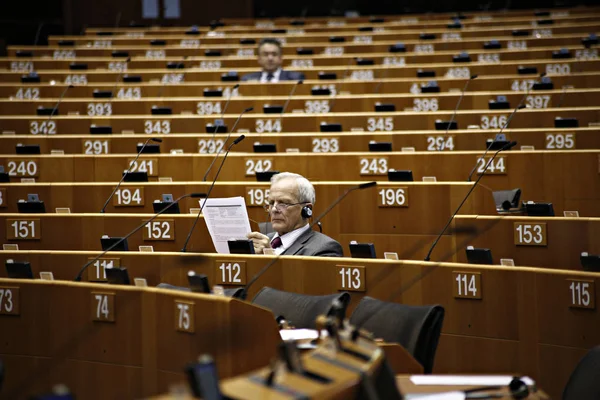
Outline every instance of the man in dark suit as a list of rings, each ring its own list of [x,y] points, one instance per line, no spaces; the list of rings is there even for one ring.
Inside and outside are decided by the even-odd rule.
[[[275,232],[267,235],[257,232],[251,232],[247,237],[253,241],[255,253],[262,254],[265,248],[272,248],[276,254],[311,256],[322,256],[339,257],[343,256],[343,249],[338,242],[325,235],[310,229],[309,219],[312,214],[312,208],[315,201],[315,191],[313,185],[301,175],[286,172],[272,176],[266,209],[270,215],[272,226]]]
[[[296,81],[305,79],[304,74],[292,71],[284,71],[282,68],[282,61],[283,61],[281,44],[278,40],[270,38],[265,38],[260,41],[258,48],[258,62],[262,69],[262,72],[250,73],[242,76],[241,81],[259,81],[263,83],[285,81],[291,80]]]

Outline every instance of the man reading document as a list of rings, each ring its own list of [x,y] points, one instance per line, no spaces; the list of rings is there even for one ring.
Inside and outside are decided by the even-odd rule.
[[[267,201],[266,209],[269,214],[274,233],[264,235],[258,232],[251,232],[246,236],[253,241],[255,253],[262,254],[265,248],[272,248],[277,255],[285,251],[285,255],[320,256],[343,257],[343,247],[336,241],[325,235],[310,229],[309,219],[312,214],[312,208],[315,202],[315,190],[312,184],[304,177],[293,173],[285,172],[274,175],[271,179],[271,186]]]

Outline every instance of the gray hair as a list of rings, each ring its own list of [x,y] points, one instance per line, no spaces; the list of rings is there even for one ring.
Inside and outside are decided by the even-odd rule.
[[[270,182],[273,184],[282,180],[287,179],[295,179],[298,189],[298,202],[305,202],[314,204],[316,200],[315,190],[313,186],[310,181],[301,175],[295,173],[287,172],[284,172],[273,175]]]

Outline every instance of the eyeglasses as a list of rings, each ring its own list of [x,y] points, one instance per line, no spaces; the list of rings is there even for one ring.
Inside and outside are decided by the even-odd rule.
[[[307,202],[289,203],[279,203],[279,201],[276,205],[275,202],[270,201],[270,202],[264,204],[264,208],[266,212],[271,212],[272,208],[279,212],[283,212],[292,206],[304,204],[307,204]]]

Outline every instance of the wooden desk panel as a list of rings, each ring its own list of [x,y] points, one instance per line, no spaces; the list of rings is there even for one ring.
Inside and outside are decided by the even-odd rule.
[[[401,66],[377,65],[364,67],[350,66],[336,66],[316,68],[294,68],[303,72],[308,80],[318,80],[318,72],[333,72],[338,76],[352,78],[344,80],[370,80],[386,78],[416,77],[418,71],[426,66],[428,70],[435,71],[436,76],[460,77],[464,79],[474,74],[481,76],[488,75],[510,75],[515,74],[519,66],[536,67],[538,71],[551,72],[556,70],[555,65],[559,65],[558,70],[563,73],[578,72],[593,72],[598,71],[599,60],[595,59],[570,61],[550,59],[550,54],[545,60],[539,57],[535,58],[528,52],[528,56],[518,61],[502,61],[498,64],[475,63],[463,64],[452,63],[452,54],[443,57],[441,61],[431,60],[431,64],[412,64]],[[222,74],[229,72],[227,68],[192,71],[185,72],[185,80],[189,82],[220,82]],[[78,74],[81,82],[81,75],[85,76],[85,80],[88,84],[109,83],[113,86],[120,74],[120,71],[88,71]],[[143,82],[160,82],[167,75],[178,72],[174,70],[165,69],[151,70],[129,70],[128,75],[139,75]],[[45,83],[56,82],[63,82],[74,73],[68,70],[46,70],[38,71],[41,82]],[[0,76],[0,80],[3,84],[20,82],[23,72],[6,72]],[[239,76],[258,70],[256,66],[252,68],[237,68]],[[176,61],[180,61],[182,56],[174,56]],[[324,85],[328,85],[330,81],[320,81]]]
[[[416,130],[434,130],[436,121],[450,121],[453,111],[446,110],[434,112],[369,112],[314,114],[286,114],[282,115],[251,113],[244,116],[238,125],[238,131],[262,133],[279,132],[320,132],[321,123],[337,123],[342,125],[342,130],[349,131],[353,129],[378,132]],[[212,132],[213,128],[206,127],[214,122],[214,116],[167,115],[159,117],[155,115],[130,115],[126,116],[95,117],[83,116],[56,116],[49,123],[47,117],[31,116],[3,116],[3,130],[12,131],[19,135],[47,133],[54,134],[82,134],[90,132],[90,126],[111,126],[113,133],[141,133],[156,134]],[[579,127],[600,121],[600,108],[596,106],[583,107],[522,110],[516,113],[511,123],[511,128],[553,128],[557,117],[578,119]],[[476,125],[486,129],[498,129],[504,125],[512,110],[468,110],[457,112],[455,119],[458,127],[464,129],[471,125]],[[224,118],[224,123],[230,130],[239,116],[228,113]]]
[[[411,95],[398,94],[390,95],[385,94],[371,95],[339,95],[335,98],[307,96],[292,96],[286,110],[288,114],[298,109],[307,113],[326,114],[330,112],[374,112],[377,104],[392,104],[397,111],[453,111],[460,97],[460,93],[429,94]],[[154,106],[161,107],[169,107],[175,115],[184,113],[201,115],[212,114],[219,115],[213,110],[222,110],[225,105],[220,99],[208,99],[204,97],[198,97],[191,99],[172,99],[167,102],[155,99],[109,101],[102,99],[85,100],[81,99],[64,99],[59,106],[59,114],[66,115],[73,114],[93,116],[98,114],[103,115],[149,115]],[[563,92],[562,90],[538,91],[526,97],[524,103],[534,108],[545,108],[560,107],[571,108],[598,105],[600,89],[582,89],[575,92]],[[26,115],[35,116],[39,106],[51,109],[56,105],[57,99],[47,99],[34,101],[26,100],[20,101],[10,100],[0,101],[0,115]],[[264,97],[233,97],[227,109],[228,114],[238,114],[251,106],[259,113],[268,105],[285,105],[288,96]],[[473,92],[465,95],[461,102],[461,110],[487,110],[490,100],[497,100],[494,94]],[[506,94],[506,98],[513,109],[523,100],[523,95],[519,93]]]
[[[65,99],[74,98],[92,98],[94,90],[116,91],[116,98],[121,99],[156,97],[197,97],[203,93],[204,88],[212,88],[231,89],[234,85],[218,81],[201,83],[191,82],[183,76],[185,82],[174,85],[165,85],[158,83],[144,82],[133,85],[114,84],[114,82],[108,82],[74,86],[65,95]],[[377,78],[372,81],[330,81],[306,80],[304,84],[297,87],[295,94],[305,96],[311,95],[311,88],[325,86],[333,93],[365,94],[380,93],[396,94],[401,93],[420,93],[420,87],[428,82],[430,78]],[[530,75],[516,75],[517,66],[502,76],[480,76],[469,84],[467,93],[481,91],[500,91],[504,94],[513,91],[522,91],[531,87],[538,77]],[[0,83],[0,96],[15,100],[20,99],[32,99],[59,98],[67,86],[59,82],[54,85],[47,83],[30,84],[12,83]],[[286,81],[265,85],[255,82],[245,82],[237,90],[232,92],[232,99],[239,95],[248,96],[288,96],[295,82]],[[552,81],[557,89],[567,85],[576,88],[600,88],[600,75],[594,71],[585,72],[578,69],[569,74],[552,76]],[[448,92],[452,90],[461,90],[464,86],[464,79],[441,76],[445,70],[437,69],[437,81],[441,92]],[[227,91],[225,97],[211,99],[215,102],[221,102],[222,107],[227,97]]]
[[[582,270],[579,258],[581,252],[600,253],[600,247],[597,238],[600,223],[600,219],[596,218],[532,217],[466,216],[456,216],[454,224],[456,228],[472,226],[481,231],[481,227],[493,223],[493,227],[471,241],[456,248],[458,262],[466,262],[465,248],[469,245],[476,247],[491,249],[495,264],[499,264],[501,258],[513,258],[516,265],[530,265],[548,268]],[[539,246],[515,245],[516,236],[515,225],[518,221],[532,226],[546,224],[546,237],[547,245]],[[538,235],[536,231],[530,230],[532,235],[532,244]],[[458,234],[457,241],[464,235]]]

